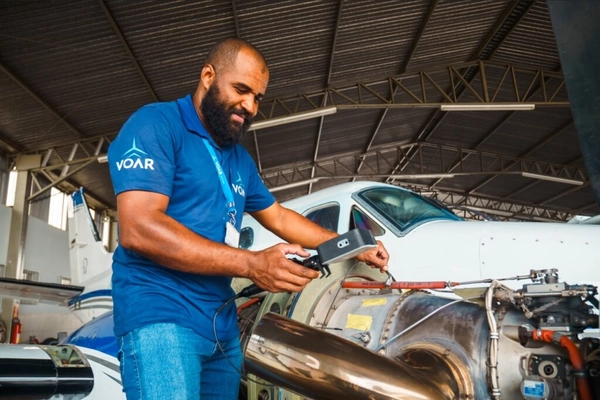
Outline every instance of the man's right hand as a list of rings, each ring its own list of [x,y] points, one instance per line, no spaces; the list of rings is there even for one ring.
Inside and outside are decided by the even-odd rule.
[[[248,278],[261,288],[273,293],[282,292],[297,292],[302,290],[309,283],[314,279],[320,276],[319,272],[289,260],[285,255],[296,255],[300,257],[308,257],[312,255],[299,245],[295,244],[282,244],[276,245],[255,253],[254,259],[248,274]]]

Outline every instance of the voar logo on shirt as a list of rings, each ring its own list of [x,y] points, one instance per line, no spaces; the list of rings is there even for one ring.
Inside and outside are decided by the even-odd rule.
[[[154,160],[151,158],[143,158],[143,156],[148,156],[148,154],[142,150],[136,147],[136,142],[134,137],[132,148],[124,153],[121,160],[116,162],[117,167],[119,171],[124,168],[125,169],[133,169],[137,168],[154,170],[153,163],[154,165]]]
[[[239,194],[240,196],[245,197],[245,187],[244,189],[243,181],[238,171],[237,173],[238,177],[234,184],[233,182],[231,185],[234,191],[235,192]]]

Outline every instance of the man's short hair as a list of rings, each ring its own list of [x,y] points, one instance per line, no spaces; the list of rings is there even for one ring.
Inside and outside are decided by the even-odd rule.
[[[247,49],[251,51],[258,61],[259,60],[264,66],[265,70],[268,70],[268,65],[262,53],[252,44],[242,39],[236,38],[228,38],[218,42],[211,48],[205,60],[205,65],[210,64],[217,70],[221,70],[226,69],[234,65],[239,51],[243,49]]]

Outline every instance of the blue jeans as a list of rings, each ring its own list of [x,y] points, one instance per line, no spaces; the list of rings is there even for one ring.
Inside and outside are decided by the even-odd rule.
[[[176,399],[180,400],[201,399],[237,400],[240,381],[242,358],[239,339],[221,343],[222,353],[214,341],[203,338],[192,330],[170,323],[162,323],[144,326],[117,338],[120,350],[118,355],[124,391],[128,400],[163,400]]]

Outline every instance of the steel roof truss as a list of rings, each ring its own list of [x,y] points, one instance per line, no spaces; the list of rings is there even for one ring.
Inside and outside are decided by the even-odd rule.
[[[51,183],[43,187],[33,194],[26,199],[29,202],[33,200],[38,196],[48,190],[66,180],[70,177],[78,172],[83,169],[91,163],[96,161],[96,157],[85,160],[78,160],[81,164],[76,168],[67,173],[63,168],[58,179],[53,179],[53,175],[47,174],[45,173],[53,171],[52,170],[42,169],[36,169],[30,171],[33,173],[40,172],[44,174],[48,179],[51,179]],[[62,165],[62,167],[69,166],[67,165]]]
[[[341,23],[343,7],[344,0],[339,0],[338,5],[338,9],[336,21],[336,25],[334,31],[332,42],[332,47],[330,52],[330,56],[326,81],[325,82],[325,87],[329,87],[332,73],[333,69],[335,52],[340,23]],[[321,116],[320,118],[316,141],[315,145],[315,149],[313,155],[313,161],[317,160],[323,130],[324,120],[325,116]],[[327,96],[324,96],[323,100],[322,107],[327,107]],[[312,183],[310,183],[308,187],[308,193],[312,193]],[[315,168],[313,167],[310,175],[312,179],[315,174]]]
[[[569,107],[568,97],[564,85],[564,79],[560,73],[485,61],[476,61],[422,71],[402,74],[385,79],[368,82],[362,82],[342,87],[330,88],[286,98],[278,98],[261,102],[260,115],[265,119],[289,115],[299,112],[322,108],[323,104],[334,105],[339,109],[376,108],[413,108],[417,107],[438,109],[443,104],[456,104],[472,103],[460,100],[460,92],[456,90],[457,85],[464,87],[477,99],[476,103],[487,103],[484,99],[490,99],[489,103],[520,103],[531,94],[535,84],[539,83],[542,98],[530,102],[539,107],[549,106],[556,107]],[[514,78],[509,80],[503,79],[496,85],[490,76],[490,72],[504,75],[509,74]],[[550,79],[557,80],[556,88],[550,94],[548,84]],[[481,88],[476,88],[470,82],[477,77],[482,81]],[[426,93],[439,93],[436,99],[428,99]],[[498,99],[498,89],[503,89],[504,99]],[[443,87],[454,88],[455,93],[450,96],[451,90],[444,91]],[[521,93],[520,86],[526,86],[525,92]],[[393,87],[393,96],[389,96],[389,89]],[[419,88],[419,93],[410,88]],[[474,75],[470,80],[468,74]],[[561,100],[555,100],[559,95]],[[322,101],[326,96],[327,102]],[[464,74],[459,71],[465,69]],[[490,94],[493,89],[495,94]]]
[[[466,208],[481,211],[506,218],[523,220],[524,219],[543,221],[567,221],[574,217],[573,213],[569,211],[561,211],[540,206],[514,203],[491,197],[459,194],[450,192],[437,192],[433,197],[445,204],[460,205]]]
[[[293,183],[292,174],[300,174],[303,180],[307,174],[299,172],[318,168],[322,171],[328,171],[326,175],[319,175],[315,176],[325,179],[350,179],[354,177],[364,179],[376,178],[381,179],[389,176],[389,167],[400,158],[405,158],[404,171],[406,175],[430,174],[450,174],[454,176],[507,175],[519,175],[526,173],[552,178],[581,180],[585,185],[589,180],[585,171],[578,167],[567,165],[561,165],[469,149],[460,148],[452,146],[421,142],[402,145],[392,148],[380,149],[360,154],[350,154],[324,159],[311,163],[279,167],[275,170],[263,170],[262,176],[265,182],[271,182],[273,178],[285,177],[285,183]],[[355,168],[361,161],[370,172],[367,174],[355,174]],[[444,167],[447,163],[440,160],[456,160],[457,165],[452,172]],[[340,174],[332,169],[336,166],[343,167],[346,173]],[[404,156],[412,150],[417,156],[410,159]]]
[[[434,0],[431,3],[426,14],[423,19],[416,36],[412,43],[407,56],[400,68],[399,74],[404,74],[406,71],[413,57],[427,27],[439,0]],[[400,88],[417,102],[422,102],[410,89],[403,85],[400,79],[390,78],[388,82],[390,97],[388,103],[394,100],[397,91]],[[381,113],[364,151],[366,152],[370,150],[387,114],[389,108],[385,108]],[[358,174],[362,167],[363,163],[362,158],[356,169],[356,173]]]

